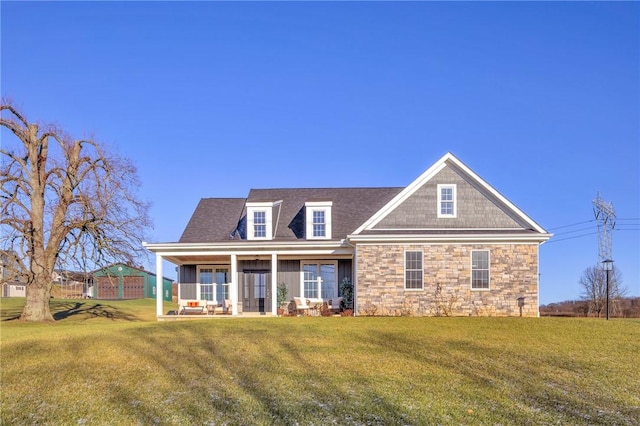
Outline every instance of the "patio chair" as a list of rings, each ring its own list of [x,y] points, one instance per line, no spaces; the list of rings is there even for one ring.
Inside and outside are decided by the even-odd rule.
[[[305,314],[306,311],[307,313],[310,307],[307,303],[307,298],[295,297],[293,298],[294,302],[297,316],[298,315]]]

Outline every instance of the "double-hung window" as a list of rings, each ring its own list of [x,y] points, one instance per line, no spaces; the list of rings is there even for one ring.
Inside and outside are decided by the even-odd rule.
[[[213,268],[207,267],[201,267],[199,270],[200,294],[200,299],[203,300],[214,301],[214,277]]]
[[[254,238],[266,238],[266,211],[254,211],[253,221],[254,231]]]
[[[226,299],[230,299],[230,289],[229,268],[216,268],[215,272],[216,294],[216,301],[221,304]]]
[[[410,290],[423,290],[423,251],[405,251],[405,289]]]
[[[457,213],[457,203],[456,184],[440,184],[437,186],[438,196],[438,207],[437,218],[455,218]]]
[[[489,289],[490,279],[489,269],[490,263],[488,250],[475,250],[471,252],[471,289],[478,290]]]
[[[313,237],[326,237],[326,231],[325,210],[313,210]]]

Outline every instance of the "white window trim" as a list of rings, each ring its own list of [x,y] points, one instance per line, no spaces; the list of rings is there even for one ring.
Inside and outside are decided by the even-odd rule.
[[[196,300],[202,300],[202,285],[212,285],[213,300],[215,301],[216,292],[215,279],[215,265],[197,265],[196,288]],[[213,284],[203,284],[201,281],[201,271],[204,270],[209,270],[209,268],[212,272],[212,278]]]
[[[486,249],[480,249],[476,250],[471,250],[470,263],[470,287],[471,291],[487,291],[491,290],[491,254],[490,250]],[[488,276],[488,288],[473,288],[473,270],[474,272],[473,263],[473,252],[487,252],[488,256],[488,266],[487,270]],[[483,269],[476,269],[479,270],[485,270]]]
[[[437,184],[437,218],[457,218],[457,184]],[[452,191],[453,214],[443,214],[441,208],[441,203],[443,202],[442,197],[442,189],[446,189],[451,187]]]
[[[247,240],[273,240],[273,219],[272,214],[274,206],[280,202],[253,202],[251,203],[247,203]],[[254,215],[257,212],[265,212],[265,223],[266,231],[264,237],[260,236],[260,237],[255,236]]]
[[[423,250],[405,250],[403,253],[404,278],[403,286],[405,291],[424,291],[425,286],[424,273],[424,254]],[[407,252],[416,252],[420,253],[421,260],[421,276],[422,288],[407,288]]]
[[[311,240],[329,240],[332,236],[332,201],[324,201],[320,202],[305,202],[305,231],[306,239]],[[324,212],[325,226],[325,236],[313,236],[313,212]]]

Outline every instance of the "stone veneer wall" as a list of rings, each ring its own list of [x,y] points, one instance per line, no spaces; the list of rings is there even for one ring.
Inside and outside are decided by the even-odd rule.
[[[424,245],[407,244],[391,245],[358,245],[357,249],[356,271],[357,275],[356,303],[358,315],[406,315],[429,316],[447,315],[456,316],[520,316],[517,298],[524,297],[525,303],[522,309],[522,316],[538,317],[538,244],[458,244]],[[423,250],[424,290],[404,290],[404,252],[414,250]],[[490,250],[490,290],[471,290],[471,250]]]

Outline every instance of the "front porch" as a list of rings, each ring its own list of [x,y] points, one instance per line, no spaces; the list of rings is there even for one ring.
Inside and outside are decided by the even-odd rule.
[[[157,305],[157,319],[165,321],[187,319],[250,317],[275,317],[278,313],[278,286],[286,288],[285,304],[294,303],[294,298],[315,299],[334,308],[340,294],[340,284],[345,278],[353,284],[353,255],[352,248],[335,241],[325,243],[326,248],[320,250],[317,245],[298,244],[298,248],[286,250],[282,247],[276,252],[266,252],[264,247],[242,250],[235,246],[233,251],[209,248],[196,250],[191,244],[188,251],[181,245],[182,250],[156,250],[156,272],[161,274],[164,260],[177,266],[177,290],[178,315],[168,315],[162,311],[162,304]],[[198,306],[187,310],[189,302]]]

